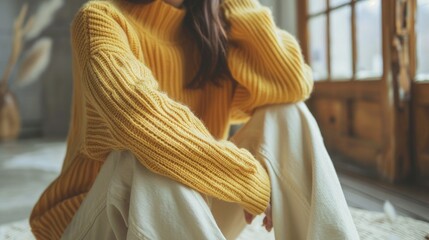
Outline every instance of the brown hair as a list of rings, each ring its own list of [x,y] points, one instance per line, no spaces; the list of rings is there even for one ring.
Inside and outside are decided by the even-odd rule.
[[[185,85],[186,88],[196,89],[204,87],[208,83],[210,82],[217,86],[220,86],[220,81],[226,77],[232,78],[227,63],[227,25],[223,13],[220,9],[220,5],[223,0],[184,0],[184,6],[186,7],[187,11],[184,21],[194,38],[200,50],[200,66],[192,81]],[[125,0],[134,3],[149,3],[155,0]]]

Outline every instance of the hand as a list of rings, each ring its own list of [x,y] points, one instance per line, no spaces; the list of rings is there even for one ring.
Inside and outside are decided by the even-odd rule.
[[[268,232],[269,232],[273,229],[272,212],[271,203],[270,203],[265,211],[264,210],[265,216],[263,220],[262,227],[263,225]],[[247,224],[251,224],[255,216],[244,210],[244,214],[245,220]]]

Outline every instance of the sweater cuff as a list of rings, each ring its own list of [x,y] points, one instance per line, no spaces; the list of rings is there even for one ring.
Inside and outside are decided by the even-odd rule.
[[[249,186],[248,193],[244,197],[242,205],[245,210],[254,215],[258,215],[264,212],[268,206],[270,202],[271,192],[271,185],[269,176],[266,170],[261,164],[256,164],[257,170],[254,175],[254,179],[250,179],[253,184]]]
[[[253,8],[257,8],[261,7],[261,5],[258,0],[225,0],[222,5],[222,9],[223,7],[227,12],[241,10],[239,9]]]

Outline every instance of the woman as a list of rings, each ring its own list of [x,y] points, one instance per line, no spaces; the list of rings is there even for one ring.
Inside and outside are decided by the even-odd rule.
[[[266,169],[249,151],[225,140],[230,123],[246,122],[257,108],[270,104],[295,102],[307,99],[311,92],[313,83],[296,41],[291,35],[277,28],[268,9],[261,6],[257,0],[108,0],[88,2],[76,15],[72,27],[74,86],[72,117],[67,145],[67,150],[61,174],[44,192],[34,208],[30,220],[34,235],[39,239],[79,238],[92,239],[128,238],[145,239],[165,239],[164,231],[179,240],[181,235],[193,239],[220,239],[224,237],[213,226],[213,216],[201,217],[207,206],[191,206],[190,202],[206,198],[208,205],[212,198],[239,204],[246,212],[247,220],[251,220],[252,216],[267,211],[268,217],[265,221],[267,230],[271,230],[270,213],[270,181]],[[183,219],[183,224],[168,224],[165,218],[157,218],[157,213],[165,211]],[[187,225],[185,219],[199,219],[197,224]]]

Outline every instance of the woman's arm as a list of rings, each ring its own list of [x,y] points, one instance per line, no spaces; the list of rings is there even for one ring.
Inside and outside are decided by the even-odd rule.
[[[239,84],[235,92],[232,109],[233,121],[239,122],[246,119],[253,114],[255,108],[269,104],[295,102],[308,99],[313,87],[313,81],[310,68],[304,62],[300,47],[295,38],[285,31],[278,29],[273,19],[270,9],[261,5],[257,0],[225,0],[222,6],[227,20],[230,25],[229,39],[230,43],[228,51],[228,64],[233,77]]]
[[[215,140],[200,120],[193,114],[189,108],[172,100],[158,88],[158,83],[148,68],[134,56],[133,50],[137,49],[133,44],[136,39],[123,17],[119,12],[106,3],[88,3],[76,16],[72,29],[73,48],[81,63],[82,75],[82,84],[87,102],[94,107],[108,126],[108,130],[113,137],[115,144],[114,148],[130,150],[144,166],[153,171],[171,178],[203,193],[225,200],[239,203],[250,212],[257,214],[263,212],[268,204],[270,196],[270,187],[268,175],[262,166],[247,150],[237,148],[232,142]]]

